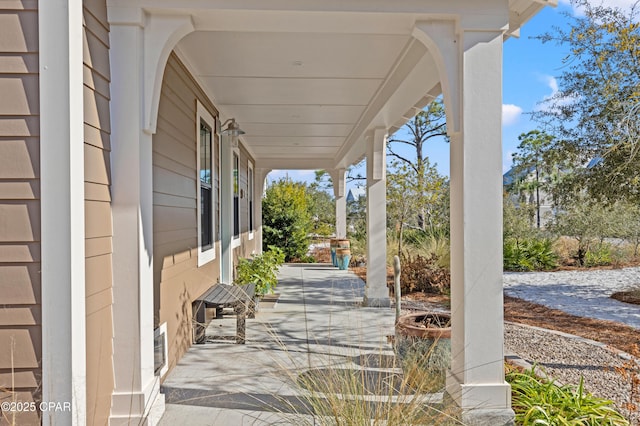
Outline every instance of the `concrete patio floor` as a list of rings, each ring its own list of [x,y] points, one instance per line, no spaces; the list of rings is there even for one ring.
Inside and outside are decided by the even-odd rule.
[[[279,273],[279,283],[276,291],[281,295],[275,307],[261,307],[255,319],[247,319],[246,345],[239,345],[230,340],[218,339],[214,336],[233,336],[235,332],[235,318],[213,320],[207,329],[208,343],[193,345],[167,377],[162,386],[166,399],[166,410],[160,424],[165,426],[178,424],[201,425],[262,425],[315,423],[297,396],[302,392],[295,384],[297,375],[310,369],[347,367],[360,368],[366,354],[392,355],[392,348],[386,337],[393,334],[394,312],[391,308],[361,308],[365,283],[351,272],[339,270],[327,264],[290,264],[282,267]]]

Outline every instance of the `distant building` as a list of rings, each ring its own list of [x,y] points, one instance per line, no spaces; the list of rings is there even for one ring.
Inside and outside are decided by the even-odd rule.
[[[539,196],[540,220],[540,224],[543,229],[553,216],[554,208],[550,195],[541,188],[536,194],[535,186],[531,186],[530,189],[526,189],[526,183],[533,183],[535,179],[535,166],[524,170],[516,170],[516,168],[512,168],[503,175],[503,186],[505,191],[517,207],[520,203],[536,205],[536,196]],[[525,183],[520,188],[515,185],[518,182]]]
[[[349,190],[346,199],[347,203],[351,203],[355,201],[357,201],[362,197],[366,196],[366,188],[356,187]]]

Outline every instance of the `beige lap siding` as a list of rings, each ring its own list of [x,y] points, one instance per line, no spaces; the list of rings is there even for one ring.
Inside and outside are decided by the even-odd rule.
[[[173,367],[192,342],[191,317],[191,303],[219,278],[219,257],[198,269],[197,262],[198,221],[196,205],[198,184],[196,166],[197,137],[196,132],[196,98],[214,117],[218,113],[185,67],[173,53],[166,66],[161,92],[156,133],[153,137],[153,199],[155,320],[157,325],[167,322],[169,366]],[[219,182],[214,182],[213,194],[217,194]],[[219,217],[216,216],[216,229],[219,229]],[[219,254],[219,242],[216,249]],[[219,162],[216,167],[219,173]]]
[[[109,29],[105,0],[85,0],[83,4],[84,38],[84,85],[85,191],[85,266],[86,288],[87,389],[87,424],[106,424],[111,406],[111,396],[114,386],[113,375],[112,318],[112,227],[110,187],[110,154],[111,148],[109,102],[110,98]]]
[[[40,218],[39,100],[38,83],[38,17],[37,2],[28,0],[11,0],[0,2],[0,401],[24,402],[39,401],[41,394],[39,387],[41,382],[41,339]],[[40,422],[36,413],[4,413],[0,414],[0,424],[32,424]]]
[[[166,322],[169,346],[169,367],[173,367],[192,343],[192,301],[206,291],[211,284],[219,280],[220,270],[220,232],[219,177],[220,170],[219,141],[215,139],[216,171],[213,186],[215,205],[215,230],[214,234],[216,259],[198,268],[198,222],[197,205],[198,177],[196,157],[198,136],[196,132],[196,99],[215,117],[218,112],[176,55],[172,53],[166,66],[160,98],[157,131],[153,138],[154,236],[154,266],[156,325]],[[247,241],[247,197],[241,200],[242,246],[234,250],[236,254],[248,255],[253,249],[253,245]],[[240,150],[240,172],[241,186],[246,194],[247,166],[248,152]]]

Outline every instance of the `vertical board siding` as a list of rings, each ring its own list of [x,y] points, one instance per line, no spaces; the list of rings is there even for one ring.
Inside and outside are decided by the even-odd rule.
[[[85,145],[84,149],[85,171],[85,277],[86,281],[87,407],[87,423],[92,424],[107,424],[110,411],[111,397],[114,386],[113,375],[112,318],[112,225],[110,187],[110,103],[109,34],[105,0],[85,0],[83,4],[84,39],[83,48],[84,78],[84,129]]]
[[[38,13],[36,0],[13,0],[0,3],[0,291],[0,401],[38,401],[40,397],[42,340],[41,336],[40,277],[40,170],[38,40]],[[14,413],[0,414],[0,424],[36,424],[40,421],[37,413]]]

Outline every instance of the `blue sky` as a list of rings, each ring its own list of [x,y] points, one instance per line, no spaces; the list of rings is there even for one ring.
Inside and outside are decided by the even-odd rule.
[[[581,13],[572,9],[567,0],[560,0],[557,8],[546,7],[522,28],[520,38],[511,38],[504,43],[503,86],[503,173],[511,167],[511,155],[516,151],[519,135],[538,128],[530,119],[528,113],[539,107],[539,102],[552,95],[557,89],[556,77],[562,73],[563,64],[562,59],[566,56],[567,48],[551,42],[544,44],[538,40],[531,38],[543,33],[553,31],[553,27],[567,27],[567,19],[562,12]],[[432,164],[436,162],[439,173],[449,176],[449,145],[443,142],[437,141],[429,144],[427,152]],[[274,171],[269,176],[270,181],[288,173],[293,180],[306,180],[313,179],[313,171]],[[606,5],[627,8],[637,0],[607,0]]]

